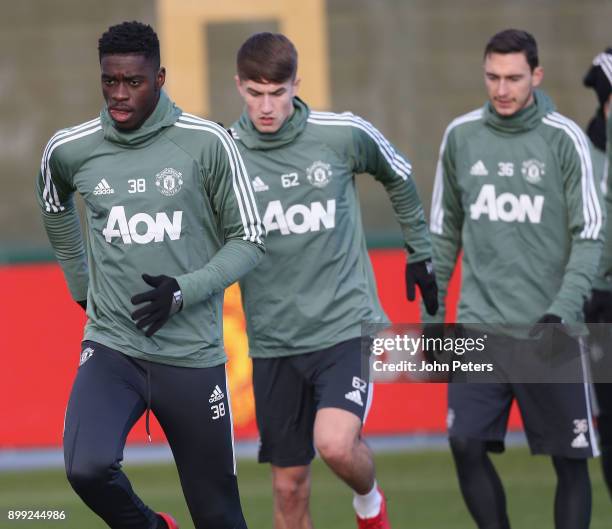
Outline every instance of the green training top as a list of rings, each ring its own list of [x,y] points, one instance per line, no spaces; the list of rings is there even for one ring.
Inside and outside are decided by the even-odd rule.
[[[105,108],[99,118],[55,133],[45,148],[37,181],[37,194],[47,232],[74,299],[88,301],[84,339],[96,341],[130,356],[173,365],[191,367],[209,367],[225,362],[222,332],[222,306],[224,289],[254,267],[263,255],[263,231],[251,184],[236,146],[226,131],[216,124],[182,112],[162,93],[156,109],[139,129],[127,132],[118,131]],[[136,327],[129,314],[137,308],[130,301],[132,295],[152,289],[141,278],[142,273],[176,277],[184,297],[183,310],[174,316],[150,339]],[[87,262],[72,194],[77,191],[84,199],[86,214]]]
[[[462,279],[458,316],[459,322],[528,325],[535,322],[545,313],[553,313],[570,323],[583,321],[583,301],[589,294],[601,252],[605,214],[600,203],[598,184],[594,178],[587,137],[574,122],[556,112],[550,99],[542,92],[536,91],[534,104],[509,117],[498,116],[490,104],[456,119],[448,126],[441,145],[432,200],[431,233],[441,301],[445,298],[449,279],[460,251],[463,250]],[[436,317],[423,316],[426,321],[443,321],[444,303]]]
[[[602,203],[605,207],[606,213],[606,221],[604,230],[605,238],[600,264],[597,274],[593,282],[593,288],[600,290],[612,290],[612,270],[606,270],[612,260],[612,193],[608,192],[608,164],[605,152],[599,149],[590,141],[590,149],[593,165],[595,181],[599,186],[602,197]]]
[[[368,122],[350,113],[311,112],[304,102],[295,97],[293,114],[275,134],[262,134],[257,131],[245,112],[231,130],[245,161],[259,204],[267,234],[266,244],[267,254],[258,267],[241,280],[241,286],[249,339],[250,355],[254,357],[275,357],[313,352],[361,335],[361,322],[388,322],[377,298],[375,281],[365,242],[355,181],[355,173],[370,173],[385,186],[398,219],[411,260],[418,261],[431,257],[430,243],[422,206],[412,179],[410,163]],[[398,288],[404,289],[404,277],[397,277]]]
[[[600,266],[597,280],[594,285],[595,288],[604,289],[612,289],[612,227],[606,233],[606,240]],[[605,166],[604,171],[606,178],[605,188],[606,194],[606,203],[608,208],[608,212],[612,214],[612,190],[608,189],[612,180],[612,111],[607,121],[607,150],[606,157],[604,161]]]

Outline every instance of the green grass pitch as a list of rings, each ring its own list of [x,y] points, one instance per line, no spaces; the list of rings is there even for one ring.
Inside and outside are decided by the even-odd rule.
[[[445,451],[424,451],[380,455],[376,457],[378,478],[386,493],[393,528],[446,529],[474,529],[459,493],[450,454]],[[83,505],[70,488],[61,470],[0,473],[0,528],[29,529],[57,528],[84,529],[105,529],[105,525]],[[544,457],[531,457],[525,448],[517,448],[492,458],[505,484],[513,529],[553,529],[552,510],[555,479],[550,459]],[[127,462],[125,468],[135,488],[146,503],[155,509],[172,513],[179,521],[182,529],[193,529],[180,489],[175,468],[170,464],[131,466]],[[355,529],[350,492],[318,459],[313,465],[312,510],[315,527],[322,529]],[[239,481],[244,512],[250,529],[272,529],[272,523],[269,467],[249,460],[240,460],[238,465]],[[602,480],[599,461],[591,461],[591,475],[593,486],[593,517],[591,529],[609,529],[612,525],[612,504]],[[8,509],[57,509],[66,511],[67,518],[63,521],[11,521],[6,518]]]

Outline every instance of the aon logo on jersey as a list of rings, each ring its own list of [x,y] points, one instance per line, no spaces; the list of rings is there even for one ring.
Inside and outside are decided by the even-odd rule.
[[[162,242],[166,233],[170,240],[178,240],[181,234],[182,220],[182,211],[173,211],[172,222],[166,213],[161,212],[156,214],[155,218],[145,213],[137,213],[128,220],[125,214],[125,210],[123,206],[115,206],[111,209],[106,226],[102,232],[107,242],[112,242],[114,237],[121,237],[125,244],[146,244],[153,241],[158,242]]]
[[[269,202],[264,217],[263,222],[268,233],[278,229],[282,235],[287,235],[292,233],[297,234],[320,231],[322,227],[325,229],[331,229],[335,227],[335,221],[336,201],[333,199],[327,201],[326,207],[320,202],[314,202],[309,206],[298,204],[293,205],[284,212],[281,202],[277,200]]]
[[[527,221],[531,223],[537,224],[541,222],[542,211],[544,202],[544,197],[540,195],[532,197],[526,194],[516,195],[506,192],[497,196],[495,190],[495,186],[491,184],[483,185],[475,203],[470,206],[470,218],[477,221],[483,215],[488,216],[490,221],[514,222],[523,223]]]

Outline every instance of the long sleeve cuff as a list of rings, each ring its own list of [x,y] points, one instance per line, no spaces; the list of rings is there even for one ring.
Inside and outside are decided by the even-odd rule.
[[[88,288],[88,266],[84,255],[71,259],[58,261],[62,269],[70,292],[72,297],[75,301],[87,300]]]
[[[183,309],[187,308],[193,304],[200,302],[225,289],[238,280],[254,268],[262,258],[264,253],[261,247],[253,243],[237,239],[233,239],[226,243],[202,269],[176,277],[183,295]]]
[[[421,261],[432,257],[432,248],[426,221],[420,200],[413,181],[408,181],[397,180],[383,183],[391,200],[395,213],[397,219],[401,227],[403,238],[407,249],[409,253],[409,260],[413,262]]]

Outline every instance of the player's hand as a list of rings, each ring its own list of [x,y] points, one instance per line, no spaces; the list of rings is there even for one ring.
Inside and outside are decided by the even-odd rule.
[[[77,300],[76,302],[85,312],[87,309],[87,299],[83,299],[85,300]]]
[[[591,294],[590,298],[585,301],[584,308],[585,321],[588,323],[608,323],[612,322],[612,291],[600,290],[594,289]]]
[[[142,274],[142,279],[154,289],[135,295],[131,298],[132,304],[137,305],[142,303],[149,302],[148,304],[134,311],[131,315],[133,320],[137,321],[136,326],[140,329],[148,328],[144,334],[149,338],[165,324],[172,315],[180,311],[182,308],[183,301],[180,287],[176,279],[165,275],[153,276],[146,274]]]
[[[565,332],[562,318],[554,314],[546,313],[533,325],[528,334],[530,338],[538,337],[540,335],[547,329],[555,330],[557,329]]]
[[[566,325],[561,317],[554,314],[546,313],[539,319],[529,332],[529,337],[540,341],[538,353],[542,360],[548,362],[549,367],[558,369],[548,372],[553,381],[557,373],[563,377],[562,371],[558,371],[559,368],[571,362],[579,360],[581,352],[581,346],[577,337],[572,335],[571,326]]]
[[[438,309],[438,291],[433,264],[429,258],[425,260],[412,263],[408,262],[405,269],[406,289],[406,293],[408,301],[414,301],[416,296],[416,286],[418,285],[427,313],[431,315],[435,315]]]

